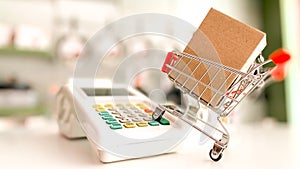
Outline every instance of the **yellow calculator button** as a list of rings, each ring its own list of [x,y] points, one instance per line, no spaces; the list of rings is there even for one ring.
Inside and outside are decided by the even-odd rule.
[[[111,108],[113,107],[113,104],[105,104],[104,107]]]
[[[144,110],[144,109],[148,109],[148,107],[144,105],[139,105],[138,107]]]
[[[124,107],[124,105],[122,104],[116,104],[117,107]]]
[[[135,128],[135,124],[131,122],[123,124],[125,128]]]
[[[96,108],[97,113],[98,112],[102,112],[107,111],[103,108]]]
[[[140,107],[146,107],[146,105],[142,103],[137,103],[136,105]]]
[[[129,103],[127,104],[125,105],[129,107],[134,107],[134,104]]]
[[[146,122],[138,122],[135,124],[139,127],[144,127],[148,126],[148,123]]]
[[[104,108],[102,106],[98,104],[95,104],[91,107],[96,108]]]
[[[139,106],[139,108],[143,110],[148,109],[148,107],[143,106]]]

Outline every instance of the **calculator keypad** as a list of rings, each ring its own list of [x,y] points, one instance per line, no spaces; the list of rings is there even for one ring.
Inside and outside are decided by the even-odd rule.
[[[110,128],[114,130],[119,129],[125,129],[125,128],[129,129],[138,127],[139,128],[146,127],[150,127],[162,125],[170,125],[170,123],[167,119],[163,118],[159,121],[155,121],[152,119],[152,115],[153,111],[144,104],[143,103],[139,103],[135,104],[130,103],[128,104],[99,104],[93,105],[93,107],[98,114],[100,115],[102,119],[106,121],[106,123]]]

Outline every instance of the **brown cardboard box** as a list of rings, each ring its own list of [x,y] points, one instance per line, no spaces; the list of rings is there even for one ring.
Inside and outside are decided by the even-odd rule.
[[[240,71],[246,72],[250,66],[266,45],[266,35],[262,32],[236,20],[214,9],[211,9],[195,33],[185,49],[184,52],[224,65],[231,67]],[[174,71],[171,71],[169,76],[189,90],[192,90],[194,95],[199,97],[206,102],[215,107],[219,102],[223,93],[224,95],[237,77],[233,74],[231,76],[229,71],[218,71],[219,69],[212,67],[209,68],[204,64],[199,65],[199,62],[183,57],[175,67],[187,74],[192,76],[199,81],[194,80],[185,76],[181,75]],[[216,92],[213,89],[218,89],[220,93],[215,95]],[[210,86],[212,89],[207,88],[206,85]],[[225,85],[222,84],[226,81]]]

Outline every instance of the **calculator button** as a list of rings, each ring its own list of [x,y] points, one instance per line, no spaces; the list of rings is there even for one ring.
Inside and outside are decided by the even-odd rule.
[[[118,116],[115,116],[115,118],[120,119],[124,119],[125,117],[120,115],[116,115]]]
[[[146,109],[147,107],[147,106],[141,103],[140,103],[136,105],[142,109]]]
[[[139,127],[147,127],[148,125],[148,123],[146,122],[138,122],[135,124]]]
[[[110,115],[109,112],[103,111],[104,112],[99,112],[99,115],[103,116]]]
[[[91,107],[96,108],[102,108],[102,105],[98,104],[95,104]]]
[[[167,119],[163,118],[162,117],[159,121],[160,124],[165,125],[170,125],[170,123]]]
[[[131,118],[135,118],[138,117],[134,114],[129,114],[131,115],[127,115],[127,117]]]
[[[143,110],[148,109],[148,107],[138,107]]]
[[[111,123],[110,128],[115,130],[116,129],[122,129],[122,125],[118,123],[114,123],[116,124],[112,124]]]
[[[116,121],[116,120],[112,115],[111,117],[106,119],[106,120],[111,121]]]
[[[106,120],[113,119],[113,116],[111,115],[104,115],[106,116],[102,116],[102,119]]]
[[[108,108],[112,108],[114,106],[111,104],[105,104],[104,107]]]
[[[143,120],[146,121],[152,121],[153,120],[152,117],[144,117]]]
[[[122,123],[127,123],[132,122],[128,119],[119,119],[119,122]]]
[[[130,103],[125,105],[129,107],[134,107],[134,105]]]
[[[118,111],[116,109],[112,108],[108,108],[108,111]]]
[[[116,111],[112,111],[114,112],[111,112],[111,114],[116,115],[120,115],[120,113]]]
[[[123,111],[127,111],[127,109],[123,107],[120,107],[119,110]]]
[[[109,124],[117,124],[119,122],[117,120],[112,118],[113,119],[110,119],[106,120],[106,123]]]
[[[124,105],[122,104],[116,104],[117,107],[124,107]]]
[[[132,106],[128,106],[128,108],[132,110],[136,110],[137,109],[133,104]]]
[[[149,113],[154,112],[150,109],[145,109],[143,110],[147,113]]]
[[[133,118],[137,116],[136,115],[132,113],[128,113],[130,114],[123,114],[125,115],[129,117],[129,118]]]
[[[149,117],[148,114],[143,113],[139,113],[138,116],[143,117]]]
[[[135,124],[131,122],[123,124],[125,128],[135,128]]]
[[[141,119],[137,118],[133,118],[132,121],[134,122],[138,122],[143,121]]]
[[[123,111],[124,114],[133,114],[129,111]]]
[[[120,114],[112,114],[115,116],[121,116],[125,117],[123,115],[119,113]]]
[[[133,112],[138,113],[144,113],[144,112],[140,110],[136,110]]]
[[[147,123],[151,126],[158,126],[160,124],[156,121],[150,121]]]
[[[97,108],[95,110],[98,112],[100,112],[107,111],[103,108]]]

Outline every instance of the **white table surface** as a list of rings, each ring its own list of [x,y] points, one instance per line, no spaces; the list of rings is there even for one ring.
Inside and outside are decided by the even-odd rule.
[[[24,126],[8,125],[6,121],[0,119],[0,168],[5,169],[46,169],[50,168],[57,169],[61,168],[68,169],[134,169],[138,168],[143,169],[165,169],[169,168],[176,169],[191,168],[204,169],[220,169],[284,169],[282,168],[296,169],[300,169],[300,141],[299,132],[291,129],[285,125],[280,124],[266,125],[261,124],[243,125],[233,125],[229,128],[231,135],[231,141],[228,148],[225,150],[223,158],[218,163],[212,162],[209,158],[208,153],[212,145],[211,141],[203,145],[199,145],[199,137],[200,133],[193,131],[184,142],[180,150],[176,153],[140,159],[130,160],[106,164],[99,162],[88,141],[84,139],[71,141],[66,139],[59,135],[58,129],[54,120],[39,117],[29,119]]]

